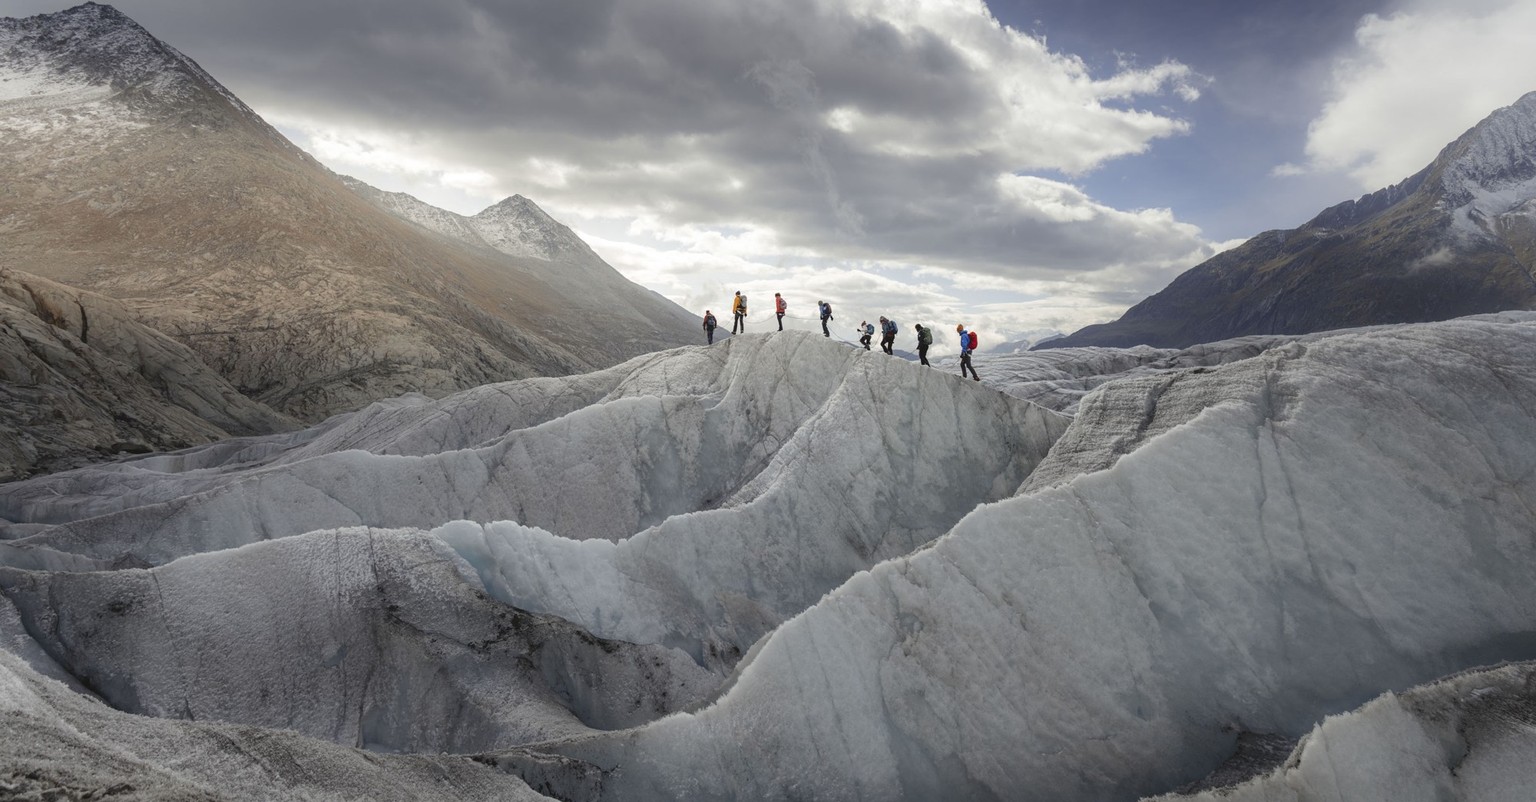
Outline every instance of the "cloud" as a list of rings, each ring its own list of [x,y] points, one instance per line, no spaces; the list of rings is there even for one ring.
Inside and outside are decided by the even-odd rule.
[[[1189,131],[1189,123],[1170,110],[1196,99],[1206,79],[1173,60],[1142,68],[1124,62],[1098,75],[1074,55],[1050,51],[1043,40],[999,24],[981,0],[803,0],[791,4],[719,3],[703,0],[606,0],[578,3],[447,1],[426,6],[406,0],[378,0],[361,7],[345,0],[273,0],[255,11],[233,2],[212,3],[194,42],[173,40],[264,115],[303,126],[313,142],[355,141],[369,131],[392,141],[369,150],[330,148],[330,159],[371,157],[372,169],[395,168],[411,181],[458,181],[467,192],[520,192],[547,206],[605,216],[652,215],[669,227],[753,225],[771,230],[782,244],[852,258],[933,261],[1001,275],[1139,261],[1153,267],[1199,246],[1198,232],[1169,218],[1143,218],[1136,227],[1110,214],[1069,221],[1044,219],[1007,192],[1001,178],[1021,173],[1075,176]],[[132,0],[131,14],[177,11],[176,26],[190,25],[186,8],[169,0]],[[1040,259],[1018,260],[1021,232]]]
[[[1309,127],[1306,152],[1312,169],[1345,172],[1371,191],[1398,182],[1428,165],[1442,148],[1498,108],[1508,105],[1536,87],[1536,5],[1526,0],[1471,0],[1453,4],[1422,2],[1393,14],[1363,16],[1356,30],[1356,50],[1336,63],[1333,71],[1331,99]]]

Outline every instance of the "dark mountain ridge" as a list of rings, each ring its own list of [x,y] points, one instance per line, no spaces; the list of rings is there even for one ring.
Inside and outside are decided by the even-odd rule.
[[[1536,92],[1493,114],[1443,150],[1432,164],[1396,185],[1328,208],[1298,229],[1268,231],[1183,273],[1163,290],[1138,303],[1115,322],[1091,326],[1036,347],[1131,346],[1182,347],[1252,334],[1292,334],[1377,324],[1433,321],[1504,310],[1536,308],[1536,173]]]

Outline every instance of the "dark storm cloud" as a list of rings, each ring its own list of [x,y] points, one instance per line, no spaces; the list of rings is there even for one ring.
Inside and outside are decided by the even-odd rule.
[[[942,4],[879,0],[720,3],[713,0],[606,0],[602,2],[351,0],[270,0],[261,4],[223,0],[189,5],[183,0],[122,0],[121,9],[191,56],[261,112],[292,126],[392,132],[406,140],[431,143],[443,160],[489,172],[498,187],[559,206],[653,216],[663,224],[770,228],[784,245],[849,257],[904,260],[1014,277],[1037,277],[1139,264],[1160,270],[1200,248],[1197,232],[1165,216],[1118,213],[1079,195],[1005,192],[1005,178],[1016,172],[1078,173],[1185,131],[1185,124],[1164,107],[1181,103],[1174,90],[1200,81],[1178,64],[1092,74],[1079,62],[996,24],[974,0]]]

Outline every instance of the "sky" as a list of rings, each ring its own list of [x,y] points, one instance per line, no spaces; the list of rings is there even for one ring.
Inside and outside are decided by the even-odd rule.
[[[466,215],[521,193],[570,226],[624,274],[697,312],[726,310],[734,290],[745,291],[764,320],[774,291],[789,299],[791,326],[812,327],[816,300],[830,300],[844,329],[884,313],[902,324],[970,325],[992,343],[1111,320],[1185,270],[1263,230],[1297,227],[1327,207],[1398,182],[1427,165],[1441,148],[1493,111],[1536,89],[1536,3],[1531,0],[846,0],[434,0],[119,0],[114,6],[193,59],[275,126],[334,170]],[[61,11],[68,3],[0,0],[0,16]]]

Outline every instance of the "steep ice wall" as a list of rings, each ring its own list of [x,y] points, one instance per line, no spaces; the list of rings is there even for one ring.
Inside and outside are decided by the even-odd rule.
[[[305,802],[322,799],[375,800],[395,799],[494,802],[533,802],[546,799],[520,779],[468,758],[432,755],[381,755],[305,737],[292,732],[207,722],[170,721],[122,713],[39,675],[14,655],[0,649],[0,716],[4,722],[4,737],[0,737],[0,793],[11,799],[78,799],[217,800],[260,802]]]
[[[599,640],[561,620],[518,611],[493,602],[459,573],[467,569],[437,539],[384,531],[342,530],[262,543],[241,549],[194,556],[155,569],[89,573],[40,573],[0,568],[0,593],[14,605],[27,632],[71,676],[119,710],[161,717],[220,721],[288,729],[343,744],[391,752],[470,752],[638,724],[708,697],[720,681],[677,651]]]
[[[1230,753],[1236,730],[1300,735],[1325,713],[1343,711],[1388,688],[1404,688],[1488,659],[1529,657],[1536,610],[1536,406],[1536,321],[1528,315],[1509,323],[1487,320],[1388,328],[1293,344],[1246,363],[1186,375],[1187,393],[1202,385],[1213,403],[1094,474],[978,509],[930,547],[863,572],[773,633],[741,664],[731,690],[708,710],[666,718],[635,730],[549,746],[624,778],[603,788],[605,799],[1129,799],[1198,779]]]
[[[1523,663],[1482,671],[1469,672],[1399,694],[1389,693],[1348,714],[1332,717],[1312,730],[1281,769],[1237,786],[1195,794],[1159,796],[1157,802],[1329,802],[1342,799],[1354,802],[1437,802],[1448,799],[1488,802],[1529,799],[1536,786],[1536,764],[1529,758],[1536,750],[1536,664]]]
[[[744,337],[714,348],[689,348],[643,357],[607,371],[563,379],[538,379],[482,387],[436,402],[380,404],[305,432],[93,468],[0,487],[0,518],[51,527],[11,543],[10,549],[33,552],[33,564],[63,566],[44,557],[60,551],[110,564],[158,564],[192,553],[340,526],[433,527],[456,519],[517,521],[571,539],[620,539],[686,513],[713,508],[729,520],[774,483],[789,483],[779,494],[824,494],[853,478],[890,505],[869,515],[835,510],[826,514],[828,536],[890,543],[865,547],[860,567],[941,534],[973,505],[1011,493],[1064,429],[1067,420],[943,375],[837,346],[805,333],[788,332],[771,337]]]
[[[161,564],[181,556],[343,526],[434,528],[474,564],[493,594],[517,607],[567,618],[598,636],[682,648],[706,665],[729,667],[754,640],[858,571],[939,537],[976,505],[1012,494],[1066,428],[1067,418],[939,372],[840,346],[803,332],[788,332],[644,357],[601,373],[567,379],[541,379],[480,388],[443,400],[381,404],[306,432],[96,468],[0,487],[0,515],[32,527],[0,547],[0,560],[25,568],[80,570]],[[570,574],[547,571],[550,563],[573,566]],[[609,584],[589,581],[592,573],[614,578]]]
[[[978,504],[1010,495],[1043,457],[1064,426],[1064,418],[936,371],[857,351],[825,401],[796,428],[777,430],[757,446],[767,463],[708,509],[671,517],[621,542],[578,542],[512,522],[450,524],[434,530],[477,568],[489,591],[511,604],[571,619],[596,634],[641,643],[661,643],[688,650],[704,663],[728,665],[758,638],[860,570],[912,551],[940,535]],[[786,363],[781,370],[753,370],[751,387],[785,403],[799,404],[820,385]],[[849,353],[805,335],[807,352]],[[739,428],[755,418],[750,411],[731,418]]]

